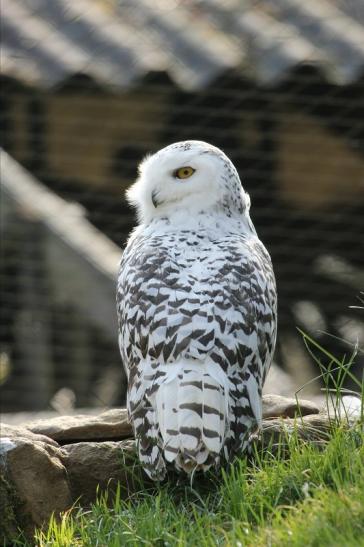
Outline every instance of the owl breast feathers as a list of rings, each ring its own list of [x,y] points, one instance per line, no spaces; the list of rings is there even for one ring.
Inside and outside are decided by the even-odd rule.
[[[142,162],[138,179],[128,192],[128,200],[138,208],[139,225],[130,237],[120,264],[117,293],[120,353],[128,376],[128,410],[138,444],[139,458],[147,474],[155,480],[163,480],[168,465],[189,473],[214,467],[248,450],[254,433],[259,429],[262,413],[261,403],[262,387],[272,359],[276,337],[276,286],[269,254],[258,238],[249,215],[250,199],[243,189],[234,166],[221,150],[201,141],[188,141],[168,146]]]

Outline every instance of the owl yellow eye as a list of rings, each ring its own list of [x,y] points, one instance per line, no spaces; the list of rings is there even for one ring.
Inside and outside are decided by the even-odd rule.
[[[174,177],[180,179],[185,179],[190,177],[195,171],[196,170],[189,166],[185,166],[175,170],[173,174]]]

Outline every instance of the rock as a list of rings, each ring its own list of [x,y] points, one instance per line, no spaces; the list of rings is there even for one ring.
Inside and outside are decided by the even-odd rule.
[[[84,442],[66,445],[62,448],[66,454],[65,462],[71,486],[73,500],[80,500],[81,505],[88,505],[95,501],[97,489],[101,492],[107,490],[111,497],[115,491],[118,481],[120,482],[121,496],[125,498],[131,493],[142,487],[147,480],[141,469],[136,457],[135,444],[134,439],[117,442]]]
[[[345,421],[351,424],[361,420],[364,416],[364,402],[359,395],[346,395],[339,399],[338,400],[334,394],[332,398],[328,398],[322,405],[322,413],[328,413],[331,419]]]
[[[99,415],[107,409],[94,407],[94,408],[87,407],[83,408],[72,409],[66,412],[61,413],[55,410],[46,409],[46,410],[11,412],[6,412],[2,413],[2,422],[16,426],[23,426],[28,423],[33,422],[37,422],[40,420],[47,420],[60,417],[62,415],[78,415],[82,414],[89,415]]]
[[[288,443],[289,436],[293,433],[301,440],[316,444],[322,444],[327,442],[329,438],[332,422],[327,414],[311,414],[306,416],[297,418],[276,418],[263,420],[261,434],[257,442],[260,447],[272,449],[285,447]]]
[[[26,428],[34,433],[45,435],[55,440],[61,444],[67,444],[71,442],[86,441],[109,440],[118,440],[132,436],[132,429],[127,420],[127,413],[126,409],[112,409],[97,416],[87,415],[62,416],[46,420],[41,420],[25,424]]]
[[[320,410],[316,404],[307,400],[297,400],[294,398],[289,398],[277,395],[268,394],[270,395],[263,395],[263,417],[264,419],[280,417],[287,418],[293,418],[296,416],[306,416],[312,414],[318,414]]]
[[[31,441],[38,441],[58,447],[58,443],[54,440],[42,434],[38,434],[31,431],[28,428],[19,426],[14,426],[6,424],[1,424],[1,428],[0,435],[1,438],[20,439],[28,439]]]
[[[16,436],[10,437],[2,437],[0,447],[1,461],[1,493],[2,507],[1,516],[2,544],[12,544],[18,533],[18,527],[22,530],[27,540],[32,541],[35,527],[39,527],[49,520],[53,512],[58,515],[72,506],[72,498],[66,471],[62,461],[63,455],[61,449],[48,443],[30,437]]]

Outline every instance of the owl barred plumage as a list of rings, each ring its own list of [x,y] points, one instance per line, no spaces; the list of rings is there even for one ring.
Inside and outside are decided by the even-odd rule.
[[[118,281],[117,300],[120,351],[128,377],[128,411],[137,439],[140,460],[149,477],[162,480],[169,464],[188,473],[218,466],[222,460],[229,460],[236,454],[242,454],[250,445],[252,434],[260,427],[262,387],[272,359],[276,336],[276,286],[269,254],[258,238],[249,215],[250,199],[243,189],[236,169],[224,153],[216,147],[200,141],[188,141],[169,145],[141,163],[138,179],[128,192],[128,199],[137,209],[140,224],[131,235],[121,261]]]

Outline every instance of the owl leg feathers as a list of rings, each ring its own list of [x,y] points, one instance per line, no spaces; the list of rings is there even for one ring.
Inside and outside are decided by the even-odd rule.
[[[166,473],[166,467],[160,447],[159,433],[157,425],[156,414],[155,410],[145,399],[144,404],[134,418],[133,423],[139,456],[140,461],[147,474],[154,480],[163,480]]]
[[[252,439],[261,426],[262,418],[261,387],[258,380],[253,374],[249,374],[247,378],[243,378],[238,374],[233,383],[236,386],[231,393],[233,401],[232,406],[232,412],[233,420],[231,424],[231,430],[232,434],[224,449],[226,454],[235,455],[240,455],[250,451]]]
[[[146,375],[139,372],[133,375],[132,380],[129,385],[127,400],[127,404],[129,419],[133,426],[139,455],[139,459],[146,473],[154,480],[163,480],[166,472],[166,468],[160,447],[160,440],[155,409],[150,400],[150,391],[154,388],[150,382],[145,382]],[[155,377],[155,373],[149,376],[149,378]],[[148,371],[149,364],[145,367]],[[146,389],[148,385],[150,389]]]

